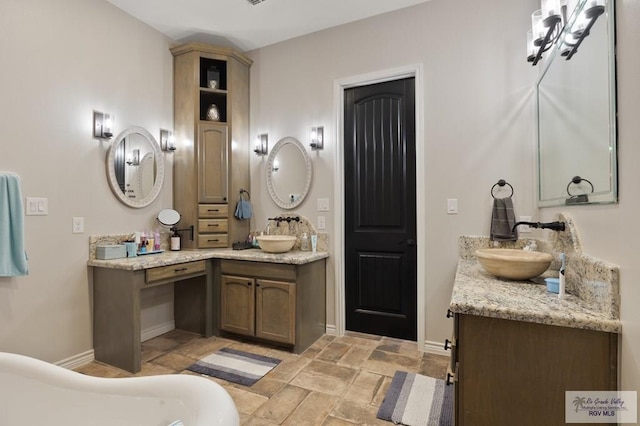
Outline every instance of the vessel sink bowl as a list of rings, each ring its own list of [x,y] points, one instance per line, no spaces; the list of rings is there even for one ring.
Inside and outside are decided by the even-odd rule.
[[[542,252],[511,249],[480,249],[476,251],[476,255],[481,265],[485,271],[494,276],[512,280],[527,280],[538,276],[545,272],[549,267],[553,258],[551,254]]]
[[[294,245],[296,241],[296,237],[287,235],[265,235],[256,237],[260,247],[263,251],[271,253],[281,253],[289,251]]]

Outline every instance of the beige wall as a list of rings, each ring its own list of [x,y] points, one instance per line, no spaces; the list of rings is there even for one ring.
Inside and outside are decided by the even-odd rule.
[[[88,236],[149,229],[158,210],[172,205],[171,157],[166,160],[168,174],[162,194],[150,207],[138,210],[126,207],[113,196],[107,183],[104,165],[108,144],[92,139],[92,109],[114,113],[116,133],[131,125],[144,126],[157,138],[160,127],[172,128],[172,60],[167,38],[102,0],[1,0],[0,5],[0,170],[17,172],[21,177],[23,196],[48,198],[49,216],[29,216],[25,217],[26,241],[30,270],[29,277],[0,278],[0,350],[20,353],[55,362],[92,350],[90,274],[86,264],[88,256]],[[85,234],[71,234],[71,221],[74,216],[85,217]],[[157,299],[166,304],[166,295],[159,292],[147,297]]]
[[[426,265],[426,340],[438,345],[451,335],[451,323],[445,317],[456,267],[458,236],[462,234],[488,235],[492,201],[489,189],[502,177],[515,187],[516,212],[522,215],[534,215],[533,198],[534,151],[530,144],[533,131],[533,83],[538,72],[525,61],[526,32],[535,1],[516,2],[508,0],[484,1],[481,8],[474,0],[434,0],[417,6],[272,45],[249,53],[255,61],[251,71],[251,135],[268,132],[271,146],[284,136],[295,136],[308,148],[310,127],[325,125],[325,150],[311,153],[314,169],[314,179],[309,199],[296,210],[316,224],[316,198],[329,198],[332,211],[326,215],[331,247],[336,240],[334,184],[338,172],[336,164],[336,101],[334,97],[334,81],[355,76],[419,64],[423,71],[422,91],[424,139],[416,141],[426,155],[418,160],[418,167],[424,169],[425,181],[417,185],[426,201],[425,215],[417,220],[426,228],[426,256],[418,261]],[[251,225],[256,229],[264,229],[267,218],[281,211],[269,198],[264,179],[266,158],[252,156],[252,196],[257,206],[256,219]],[[328,323],[335,326],[335,254],[332,250],[328,273]],[[460,214],[451,216],[446,213],[446,198],[458,198]]]

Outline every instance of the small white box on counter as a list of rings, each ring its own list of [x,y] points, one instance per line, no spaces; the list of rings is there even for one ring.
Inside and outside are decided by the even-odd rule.
[[[126,258],[126,246],[122,244],[117,244],[115,245],[98,245],[96,248],[96,259],[105,260],[121,258]]]

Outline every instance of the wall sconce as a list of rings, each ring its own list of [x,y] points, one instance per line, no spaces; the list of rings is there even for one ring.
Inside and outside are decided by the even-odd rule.
[[[596,20],[604,13],[606,0],[589,0],[573,22],[568,22],[568,18],[575,10],[579,4],[580,0],[541,0],[541,9],[532,13],[532,28],[527,34],[527,59],[534,67],[542,57],[542,53],[547,51],[558,42],[562,43],[562,55],[568,60],[576,53],[579,46],[588,35]]]
[[[94,111],[93,119],[94,123],[93,128],[93,134],[94,138],[105,139],[110,139],[113,135],[113,118],[110,114]]]
[[[160,147],[162,151],[168,152],[172,152],[176,150],[175,144],[175,140],[173,132],[169,130],[164,129],[160,129]]]
[[[140,151],[139,149],[135,149],[132,151],[132,155],[127,157],[127,162],[126,160],[127,165],[134,166],[138,166],[140,163]]]
[[[254,150],[254,151],[257,155],[262,156],[266,155],[268,152],[268,134],[264,133],[265,134],[260,134],[257,136],[256,143]]]
[[[320,127],[312,127],[311,134],[311,141],[310,146],[312,150],[322,150],[324,146],[323,131],[323,126],[318,126]]]

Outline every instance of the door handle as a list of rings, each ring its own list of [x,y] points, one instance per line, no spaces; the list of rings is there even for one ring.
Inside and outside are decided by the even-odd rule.
[[[398,244],[400,245],[405,244],[409,246],[416,246],[417,243],[415,239],[408,239],[399,243]]]

